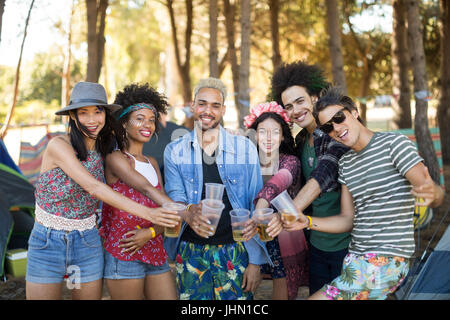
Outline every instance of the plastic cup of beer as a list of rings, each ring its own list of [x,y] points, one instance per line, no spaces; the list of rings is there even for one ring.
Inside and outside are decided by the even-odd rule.
[[[269,236],[267,232],[268,225],[272,219],[274,215],[273,210],[272,208],[264,208],[262,209],[255,209],[253,213],[253,220],[256,222],[258,234],[261,241],[269,241],[273,240],[273,237]]]
[[[205,199],[211,199],[218,200],[222,200],[225,186],[223,184],[213,183],[205,183]]]
[[[246,209],[235,209],[230,211],[231,222],[233,239],[237,242],[241,242],[245,240],[243,236],[243,230],[244,230],[246,226],[246,222],[250,219],[250,211]]]
[[[181,216],[181,213],[186,210],[186,205],[178,203],[164,203],[162,206],[163,208],[168,210],[175,211]],[[178,237],[181,229],[181,221],[174,227],[165,227],[164,233],[166,237]]]
[[[223,210],[225,206],[221,200],[207,199],[205,199],[201,201],[202,205],[202,216],[205,216],[208,220],[212,229],[212,234],[210,235],[214,235],[220,219]]]
[[[298,218],[298,211],[296,206],[292,199],[286,190],[285,190],[281,193],[271,201],[271,203],[278,211],[284,219],[286,222],[291,223],[297,220]]]

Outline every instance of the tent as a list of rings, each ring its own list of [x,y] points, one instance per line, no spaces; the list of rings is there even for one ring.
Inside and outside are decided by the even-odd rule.
[[[36,145],[32,145],[31,143],[27,142],[21,142],[20,150],[19,167],[25,177],[34,185],[37,181],[39,177],[43,154],[49,141],[53,138],[60,135],[64,135],[64,132],[50,132],[43,136]]]
[[[22,173],[18,166],[16,165],[8,152],[6,146],[3,141],[4,140],[0,139],[0,163],[4,164],[9,167],[17,171],[17,172]]]
[[[33,185],[20,173],[4,163],[0,163],[0,276],[4,275],[4,263],[7,249],[23,248],[27,248],[28,238],[34,224],[34,210],[35,202]],[[6,147],[2,152],[2,156],[7,152]]]
[[[419,260],[414,263],[404,283],[395,294],[397,299],[408,300],[450,300],[450,274],[449,270],[450,260],[450,226],[448,226],[445,232],[437,244],[434,249],[429,248],[441,224],[449,213],[449,208],[436,229],[427,247]]]

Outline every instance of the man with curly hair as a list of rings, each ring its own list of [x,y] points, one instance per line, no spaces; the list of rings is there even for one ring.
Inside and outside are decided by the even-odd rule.
[[[313,106],[322,90],[329,85],[324,76],[323,72],[318,66],[308,64],[302,61],[297,61],[292,63],[281,65],[274,73],[272,79],[272,98],[282,105],[287,112],[292,122],[303,128],[295,138],[296,155],[301,159],[302,172],[305,183],[294,200],[300,211],[305,211],[312,203],[312,215],[322,217],[340,214],[340,188],[337,181],[338,161],[348,148],[332,139],[317,128],[316,122],[312,114]],[[350,233],[330,234],[312,230],[309,237],[309,289],[311,295],[337,276],[340,272],[343,260],[346,254],[350,238]],[[289,231],[289,225],[284,228]]]

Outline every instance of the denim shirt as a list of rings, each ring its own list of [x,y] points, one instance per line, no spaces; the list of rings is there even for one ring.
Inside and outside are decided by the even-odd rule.
[[[343,154],[350,150],[348,147],[336,141],[319,129],[316,129],[313,133],[313,137],[315,153],[318,161],[315,169],[311,173],[310,178],[314,178],[318,183],[322,192],[328,192],[335,191],[340,188],[340,184],[338,182],[338,163]],[[300,156],[304,143],[307,143],[306,139],[308,131],[304,129],[299,132],[295,138],[297,156],[298,154]]]
[[[257,150],[253,143],[245,137],[230,134],[220,126],[218,151],[216,161],[219,173],[226,190],[233,209],[244,208],[254,211],[253,200],[263,185]],[[201,200],[203,184],[202,159],[202,150],[197,138],[196,129],[167,145],[164,154],[165,180],[165,190],[168,196],[175,202],[191,203],[198,204]],[[256,235],[247,242],[243,242],[249,257],[249,263],[257,265],[268,263],[273,265],[264,243]],[[183,220],[181,231],[178,238],[165,238],[164,243],[165,248],[170,258],[175,260],[181,236],[187,225]]]

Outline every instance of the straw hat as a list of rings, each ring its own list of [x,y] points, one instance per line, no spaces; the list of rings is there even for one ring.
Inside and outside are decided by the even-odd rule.
[[[89,82],[78,82],[74,87],[71,94],[69,104],[65,107],[54,113],[57,115],[69,115],[69,111],[72,110],[87,106],[102,106],[111,110],[112,114],[123,107],[116,104],[108,104],[107,101],[106,92],[104,88],[101,84]]]

